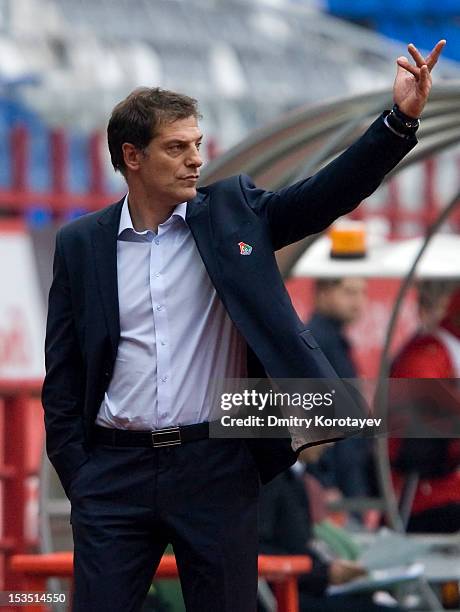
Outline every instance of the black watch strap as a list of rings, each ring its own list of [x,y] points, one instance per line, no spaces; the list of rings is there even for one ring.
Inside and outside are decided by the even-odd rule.
[[[399,107],[396,103],[393,106],[392,111],[398,118],[405,122],[409,124],[415,124],[418,126],[420,123],[420,119],[418,116],[417,118],[411,117],[402,112]]]
[[[397,104],[395,104],[390,112],[386,116],[386,121],[389,127],[396,132],[400,136],[408,138],[414,136],[420,125],[420,119],[410,117],[400,110]]]

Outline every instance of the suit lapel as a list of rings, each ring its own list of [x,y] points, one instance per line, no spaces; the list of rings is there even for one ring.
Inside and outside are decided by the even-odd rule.
[[[210,205],[210,199],[209,194],[205,194],[198,192],[197,196],[192,200],[187,203],[187,210],[186,219],[204,264],[215,288],[219,291],[219,277],[214,248],[209,205]]]
[[[117,351],[120,331],[117,274],[117,240],[121,211],[124,198],[122,200],[108,209],[99,219],[93,230],[92,239],[94,258],[98,280],[98,285],[106,322],[113,350],[115,357]]]

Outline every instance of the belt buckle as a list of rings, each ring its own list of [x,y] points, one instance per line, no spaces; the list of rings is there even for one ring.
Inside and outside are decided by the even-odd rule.
[[[152,445],[154,448],[178,445],[182,444],[180,431],[179,427],[171,427],[169,428],[165,428],[151,433]]]

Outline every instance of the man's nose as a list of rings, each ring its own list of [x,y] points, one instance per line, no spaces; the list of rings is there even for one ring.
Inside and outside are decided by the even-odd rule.
[[[203,163],[200,153],[198,149],[195,149],[188,158],[186,162],[188,166],[196,167],[196,168],[200,167]]]

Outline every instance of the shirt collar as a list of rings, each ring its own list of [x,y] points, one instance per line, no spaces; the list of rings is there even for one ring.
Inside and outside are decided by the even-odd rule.
[[[149,230],[145,230],[141,232],[137,232],[133,226],[133,225],[128,205],[128,200],[129,192],[125,197],[123,202],[119,226],[118,233],[119,237],[123,231],[128,229],[133,231],[139,234],[146,234]],[[187,202],[182,202],[175,207],[171,215],[162,225],[168,224],[172,221],[173,217],[177,216],[181,217],[184,221],[186,220]]]

